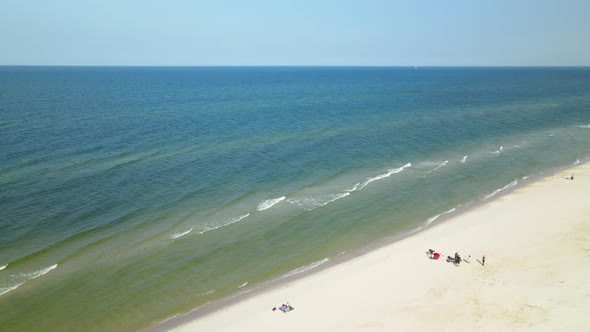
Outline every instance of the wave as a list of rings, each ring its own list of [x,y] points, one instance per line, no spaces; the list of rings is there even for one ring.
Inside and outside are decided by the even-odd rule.
[[[329,261],[331,257],[327,257],[319,261],[314,262],[306,266],[301,267],[293,270],[287,273],[280,278],[283,278],[289,277],[291,276],[309,271]]]
[[[242,288],[246,286],[247,284],[248,286],[248,282],[245,282],[239,286],[238,287],[238,288]]]
[[[176,239],[188,234],[194,229],[192,228],[190,228],[190,229],[184,232],[176,233],[171,235],[171,239]]]
[[[445,160],[445,161],[439,164],[433,169],[426,173],[427,174],[429,174],[447,165],[448,164],[448,160]]]
[[[425,225],[423,226],[427,226],[429,225],[440,217],[440,216],[451,213],[457,210],[455,209],[457,208],[453,208],[451,209],[439,214],[427,219]]]
[[[13,290],[18,288],[20,286],[26,282],[22,282],[15,285],[7,287],[0,287],[0,296],[1,296]]]
[[[577,165],[581,162],[577,157],[576,159],[573,163],[573,165]]]
[[[501,188],[498,189],[493,192],[485,197],[484,198],[483,200],[486,200],[496,195],[496,194],[514,186],[517,185],[518,181],[516,180],[515,180]]]
[[[17,275],[13,275],[13,280],[15,279],[19,281],[16,284],[5,287],[0,287],[0,296],[5,294],[17,288],[22,285],[31,280],[42,276],[57,268],[58,264],[53,265],[48,267],[40,270],[29,273],[21,273]]]
[[[199,295],[200,296],[202,296],[210,294],[215,292],[215,290],[210,290],[212,291],[208,291]]]
[[[316,208],[324,206],[330,203],[342,198],[350,195],[349,191],[343,193],[333,194],[320,195],[311,197],[306,197],[294,199],[289,199],[288,202],[296,205],[306,210],[310,211]]]
[[[259,211],[267,210],[268,209],[282,201],[286,199],[286,196],[283,196],[278,198],[268,199],[263,201],[257,206],[256,210]]]
[[[590,124],[586,125],[581,125],[578,127],[583,128],[590,129]]]
[[[467,159],[468,155],[465,155],[460,162],[463,163],[465,163]]]
[[[349,193],[350,192],[358,190],[361,190],[369,184],[375,181],[376,181],[389,177],[394,174],[396,174],[402,171],[407,168],[412,166],[411,162],[406,164],[398,168],[393,169],[389,169],[386,173],[380,174],[374,177],[370,177],[366,179],[363,183],[357,183],[353,188],[349,189]]]
[[[500,146],[499,149],[493,152],[494,153],[497,155],[498,155],[504,150],[503,146]]]
[[[230,225],[238,222],[246,218],[250,215],[250,213],[246,213],[246,214],[233,218],[220,220],[218,224],[208,225],[206,225],[204,229],[201,231],[197,233],[199,234],[203,234],[207,232],[211,231]]]
[[[0,271],[5,269],[8,265],[7,263],[6,265],[0,266]]]
[[[343,192],[335,194],[326,194],[307,197],[287,199],[288,203],[294,204],[306,210],[310,211],[316,208],[324,206],[339,199],[349,196],[353,192],[361,190],[371,183],[391,176],[400,172],[407,168],[412,166],[410,162],[398,168],[390,169],[385,173],[372,177],[368,177],[365,181],[356,183],[353,187],[347,189]]]

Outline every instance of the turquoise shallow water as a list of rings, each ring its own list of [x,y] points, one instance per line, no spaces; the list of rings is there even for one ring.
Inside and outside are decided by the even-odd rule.
[[[382,240],[415,231],[444,218],[446,212],[491,199],[539,175],[590,159],[590,68],[422,68],[286,67],[179,68],[103,67],[0,67],[0,325],[6,331],[127,331],[148,327],[166,318],[266,282],[307,271]]]

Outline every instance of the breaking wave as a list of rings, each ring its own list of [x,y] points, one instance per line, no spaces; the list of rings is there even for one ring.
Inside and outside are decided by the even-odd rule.
[[[0,271],[5,269],[8,265],[7,263],[6,265],[0,266]]]
[[[13,285],[3,286],[5,285],[0,286],[0,296],[5,294],[17,288],[22,285],[31,280],[42,276],[57,268],[58,264],[53,265],[48,267],[40,270],[29,273],[22,273],[12,276],[13,280],[17,282]]]
[[[309,271],[329,261],[330,259],[329,257],[323,259],[319,261],[314,262],[306,266],[301,267],[293,270],[287,273],[280,278],[283,278],[289,277],[291,276]]]
[[[426,173],[427,174],[429,174],[447,165],[448,164],[448,160],[445,160],[445,161],[439,164],[433,169]]]
[[[429,225],[440,217],[440,216],[448,214],[453,212],[456,211],[456,208],[453,208],[451,209],[439,214],[427,219],[425,225],[423,226],[427,226]]]
[[[230,225],[238,222],[246,218],[250,215],[250,213],[246,213],[246,214],[233,218],[226,219],[222,219],[209,225],[204,226],[204,229],[197,233],[199,234],[203,234],[207,232],[211,231]]]
[[[493,192],[485,197],[484,198],[483,200],[486,200],[505,190],[515,186],[518,182],[519,181],[515,180],[501,188],[498,189]]]
[[[245,282],[239,286],[238,287],[238,288],[242,288],[246,286],[247,284],[248,286],[248,282]]]
[[[374,177],[370,177],[365,180],[365,181],[361,183],[357,183],[354,187],[347,191],[352,192],[357,190],[361,190],[369,184],[375,181],[376,181],[389,177],[394,174],[396,174],[402,171],[407,168],[412,166],[411,163],[408,163],[398,168],[393,169],[389,169],[386,173],[380,174]]]
[[[176,239],[188,234],[194,229],[192,228],[190,228],[190,229],[184,232],[176,233],[171,235],[171,239]]]
[[[465,155],[460,162],[463,163],[465,163],[467,159],[468,155]]]
[[[500,146],[499,149],[493,152],[494,153],[497,155],[499,155],[503,150],[504,149],[503,146]]]
[[[282,201],[286,199],[286,198],[287,197],[283,196],[278,198],[268,199],[263,201],[258,205],[256,209],[257,211],[261,211],[266,210],[272,207]]]
[[[350,195],[350,192],[343,192],[345,193],[331,194],[319,195],[311,197],[306,197],[293,199],[289,199],[288,202],[292,204],[296,205],[306,210],[310,211],[316,208],[324,206],[330,203],[342,198]]]

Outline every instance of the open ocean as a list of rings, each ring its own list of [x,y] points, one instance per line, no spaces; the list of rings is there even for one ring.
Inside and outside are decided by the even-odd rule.
[[[424,68],[368,67],[0,67],[0,331],[131,331],[147,327],[215,300],[262,287],[270,281],[303,274],[360,252],[371,246],[415,232],[475,205],[497,197],[533,179],[590,160],[590,68]]]

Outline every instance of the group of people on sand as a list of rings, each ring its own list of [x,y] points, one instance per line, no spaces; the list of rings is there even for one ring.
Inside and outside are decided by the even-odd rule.
[[[454,256],[447,256],[447,262],[453,262],[457,267],[463,260],[463,262],[470,263],[471,259],[471,255],[469,255],[465,258],[461,257],[457,251]],[[438,260],[441,255],[441,254],[432,249],[429,249],[427,253],[428,257],[431,259]],[[483,255],[481,262],[481,264],[485,266],[485,255]]]
[[[564,177],[565,179],[570,180],[574,180],[574,175],[572,174],[573,175]]]
[[[286,304],[282,304],[282,305],[278,307],[278,310],[282,311],[284,313],[294,310],[294,306],[293,308],[288,301]],[[277,310],[277,308],[276,306],[272,308],[272,310],[273,312]]]

